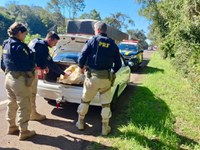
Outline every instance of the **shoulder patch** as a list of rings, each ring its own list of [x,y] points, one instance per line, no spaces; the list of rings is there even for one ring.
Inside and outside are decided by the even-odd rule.
[[[3,49],[3,54],[8,54],[8,50],[7,49]]]

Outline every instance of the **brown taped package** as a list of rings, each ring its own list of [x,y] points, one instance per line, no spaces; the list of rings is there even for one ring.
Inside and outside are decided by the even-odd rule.
[[[79,69],[78,65],[72,65],[69,67],[64,71],[67,75],[67,76],[60,75],[60,77],[58,81],[59,82],[65,84],[75,84],[79,85],[83,84],[85,77],[83,73],[82,75],[80,68]]]

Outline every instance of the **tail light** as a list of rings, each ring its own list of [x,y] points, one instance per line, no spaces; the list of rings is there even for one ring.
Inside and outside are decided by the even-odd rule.
[[[38,79],[44,79],[44,75],[43,71],[39,66],[38,68]]]

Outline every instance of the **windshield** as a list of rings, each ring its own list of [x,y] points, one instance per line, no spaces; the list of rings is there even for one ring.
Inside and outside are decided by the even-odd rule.
[[[138,50],[138,46],[137,45],[125,44],[119,44],[118,46],[120,50],[124,50],[137,51]]]

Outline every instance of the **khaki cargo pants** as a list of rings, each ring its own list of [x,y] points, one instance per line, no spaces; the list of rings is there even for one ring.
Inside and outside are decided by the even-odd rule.
[[[32,114],[36,113],[36,96],[37,92],[38,78],[38,71],[36,68],[35,72],[35,76],[32,84],[32,91],[31,106],[31,112]]]
[[[30,118],[31,99],[32,87],[30,86],[25,85],[25,77],[20,75],[18,78],[14,77],[12,73],[10,72],[9,71],[6,75],[5,82],[5,87],[7,92],[8,100],[7,111],[6,115],[6,119],[11,127],[16,125],[15,121],[16,119],[16,112],[17,114],[17,123],[21,131],[26,130],[27,130],[28,124],[28,122]]]
[[[92,78],[86,78],[84,84],[82,99],[82,103],[79,106],[77,111],[79,115],[84,116],[87,114],[88,110],[89,104],[94,97],[95,97],[98,92],[100,93],[100,97],[99,98],[102,105],[102,110],[101,112],[102,120],[108,121],[111,116],[111,113],[109,104],[110,104],[112,100],[111,89],[111,81],[108,79],[101,79],[95,76],[90,77]]]

